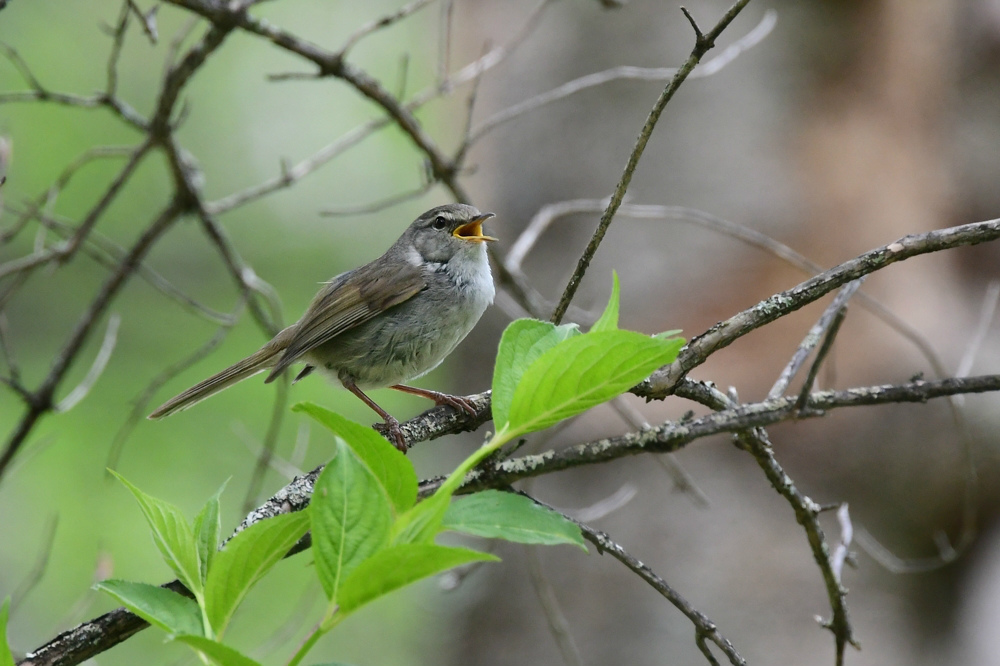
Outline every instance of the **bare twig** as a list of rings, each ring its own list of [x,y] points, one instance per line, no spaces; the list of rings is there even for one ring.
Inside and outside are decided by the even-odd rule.
[[[373,214],[405,202],[421,197],[433,188],[434,183],[426,182],[419,187],[409,191],[393,195],[371,203],[353,206],[344,206],[321,210],[320,215],[329,217]]]
[[[266,433],[249,482],[243,504],[243,513],[248,513],[256,504],[263,485],[264,478],[274,455],[274,450],[277,445],[281,426],[285,415],[288,410],[288,375],[286,372],[277,383],[271,417]]]
[[[790,313],[855,279],[882,269],[896,262],[943,249],[976,244],[1000,238],[1000,220],[990,220],[918,234],[912,234],[887,245],[870,251],[810,279],[791,289],[777,294],[713,327],[690,341],[672,364],[660,369],[637,389],[637,395],[650,398],[664,398],[681,378],[716,351],[727,346],[747,333]]]
[[[567,666],[582,666],[584,662],[578,647],[574,639],[568,622],[556,597],[552,584],[545,575],[540,557],[538,547],[526,546],[522,548],[526,559],[529,578],[543,611],[549,630],[555,641],[562,657],[563,663]]]
[[[677,592],[646,565],[632,556],[621,546],[609,538],[607,534],[596,530],[585,524],[578,522],[585,538],[593,544],[601,554],[609,554],[636,574],[672,604],[694,624],[696,631],[696,637],[699,641],[708,640],[715,644],[727,657],[731,664],[745,666],[746,662],[738,653],[732,643],[720,633],[715,623]],[[703,652],[711,663],[717,663],[706,648]]]
[[[471,132],[470,143],[475,143],[501,125],[523,115],[582,91],[614,81],[625,80],[660,81],[674,77],[678,73],[678,68],[648,68],[633,66],[620,66],[580,77],[500,111],[491,116]],[[735,60],[741,54],[761,42],[770,34],[777,22],[777,11],[769,9],[755,28],[725,49],[715,57],[696,66],[688,78],[702,78],[713,75]]]
[[[671,478],[677,490],[690,495],[695,504],[702,507],[710,506],[709,500],[690,475],[679,462],[674,454],[670,453],[660,456],[656,456],[655,460],[660,464]],[[639,410],[634,407],[625,396],[618,396],[608,404],[635,430],[647,429],[652,427]],[[590,521],[581,518],[585,523]]]
[[[67,412],[83,400],[97,382],[107,365],[110,359],[117,341],[117,334],[121,317],[113,313],[109,319],[104,339],[90,369],[82,382],[75,387],[66,397],[53,407],[53,411],[57,413]]]
[[[839,313],[845,308],[847,303],[863,282],[863,278],[859,278],[843,287],[815,324],[811,328],[776,381],[767,395],[768,398],[775,398],[784,394],[790,383],[812,351],[830,328],[832,323]]]
[[[362,39],[381,29],[388,27],[413,14],[429,4],[433,0],[415,0],[405,5],[392,14],[388,14],[363,25],[356,29],[348,38],[338,51],[339,56],[344,57]]]
[[[812,391],[819,370],[831,349],[834,341],[846,316],[846,305],[838,308],[832,322],[824,335],[823,341],[801,387],[796,405],[797,410],[801,411],[805,410],[809,395]]]
[[[52,515],[46,520],[43,539],[34,565],[28,574],[21,582],[11,595],[10,606],[11,611],[16,610],[28,595],[38,584],[42,579],[47,569],[53,546],[59,520],[57,515]]]
[[[664,89],[654,105],[647,118],[631,153],[621,178],[612,195],[609,203],[589,243],[581,256],[557,306],[551,317],[551,322],[560,323],[588,267],[624,198],[635,170],[663,110],[677,90],[708,50],[714,47],[714,41],[745,7],[749,0],[737,0],[714,27],[706,34],[702,35],[696,24],[692,23],[696,33],[695,45],[687,59]]]

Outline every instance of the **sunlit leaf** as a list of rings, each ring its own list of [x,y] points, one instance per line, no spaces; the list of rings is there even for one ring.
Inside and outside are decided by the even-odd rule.
[[[414,505],[417,494],[417,478],[412,465],[406,456],[384,438],[369,427],[352,421],[336,413],[312,403],[301,403],[293,406],[293,411],[305,413],[345,440],[362,462],[368,467],[384,489],[396,513],[402,513]]]
[[[508,422],[510,404],[516,388],[526,370],[537,358],[563,340],[580,334],[579,328],[574,324],[565,324],[558,327],[548,322],[525,318],[516,320],[507,326],[501,338],[494,369],[491,398],[493,419],[498,429]]]
[[[619,281],[617,273],[613,271],[613,283],[611,295],[604,311],[598,321],[594,323],[589,332],[594,333],[608,331],[613,331],[618,329],[619,312],[620,297],[619,290]]]
[[[511,432],[525,433],[546,428],[617,396],[647,377],[656,369],[673,360],[684,341],[680,339],[661,340],[631,331],[616,330],[582,335],[568,339],[544,353],[525,371],[512,399],[508,427]]]
[[[172,504],[147,495],[116,472],[108,470],[130,490],[136,499],[152,531],[153,538],[164,559],[185,586],[198,597],[203,589],[198,551],[192,529],[179,509]]]
[[[315,557],[317,573],[329,600],[337,601],[340,582],[366,559],[388,544],[392,514],[389,501],[379,481],[348,445],[338,438],[336,455],[325,467],[316,482],[309,510],[311,517],[312,547]]]
[[[308,531],[310,522],[307,512],[299,512],[278,515],[255,523],[235,535],[215,557],[208,573],[205,589],[205,599],[206,613],[217,636],[221,636],[237,607],[249,591]]]

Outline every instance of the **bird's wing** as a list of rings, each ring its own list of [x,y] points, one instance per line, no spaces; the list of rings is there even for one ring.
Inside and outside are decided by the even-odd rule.
[[[329,341],[338,335],[367,321],[392,307],[409,299],[426,287],[423,272],[417,267],[408,264],[401,270],[388,272],[383,269],[373,269],[368,265],[340,275],[319,292],[295,328],[295,332],[283,354],[268,376],[266,382],[273,381],[282,371],[309,351]]]

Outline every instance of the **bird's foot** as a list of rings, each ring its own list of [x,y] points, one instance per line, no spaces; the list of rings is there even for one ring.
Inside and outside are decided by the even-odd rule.
[[[384,419],[386,430],[385,435],[396,448],[405,455],[408,451],[408,448],[405,437],[398,420],[391,416],[387,415]]]
[[[433,401],[438,405],[447,405],[459,411],[463,411],[471,416],[476,416],[478,412],[474,402],[462,396],[457,396],[440,392],[403,385],[395,385],[390,388],[417,395],[424,397]]]

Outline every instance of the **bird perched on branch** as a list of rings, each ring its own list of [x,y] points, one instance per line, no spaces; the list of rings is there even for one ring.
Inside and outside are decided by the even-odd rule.
[[[403,385],[433,369],[466,337],[496,295],[486,251],[486,242],[497,239],[483,234],[482,223],[493,215],[461,203],[436,207],[419,216],[382,256],[363,266],[334,277],[317,294],[303,316],[248,357],[174,397],[155,410],[148,418],[155,420],[187,408],[255,374],[269,370],[265,383],[271,382],[296,361],[307,363],[295,381],[317,369],[332,376],[382,417],[397,448],[406,452],[406,443],[398,422],[364,393],[365,389],[388,387],[418,395],[475,414],[475,407],[465,398]]]

